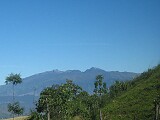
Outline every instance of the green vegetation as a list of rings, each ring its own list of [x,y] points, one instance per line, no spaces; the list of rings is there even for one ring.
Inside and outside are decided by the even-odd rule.
[[[103,81],[103,76],[101,75],[96,76],[94,94],[90,95],[85,91],[83,91],[81,87],[73,83],[72,80],[67,80],[65,84],[58,85],[54,85],[45,89],[41,92],[40,97],[36,105],[36,111],[32,111],[29,120],[38,120],[42,119],[47,120],[54,120],[52,119],[61,120],[97,120],[101,119],[106,120],[151,120],[156,119],[154,120],[159,120],[160,102],[160,65],[159,65],[153,69],[149,69],[148,71],[143,73],[138,77],[131,81],[127,81],[123,82],[116,81],[107,91],[106,85]]]
[[[105,108],[103,110],[103,115],[104,119],[121,120],[151,120],[155,119],[155,108],[154,101],[160,94],[160,65],[157,66],[157,67],[153,69],[149,69],[148,71],[143,73],[138,77],[132,81],[128,82],[127,90],[124,92],[123,93],[121,92],[118,93],[116,89],[116,95],[118,94],[120,95],[116,97],[109,102],[111,103],[106,104]]]
[[[86,96],[89,94],[84,93],[81,88],[77,85],[74,84],[71,80],[67,80],[66,84],[62,84],[61,86],[57,85],[52,86],[43,90],[40,95],[40,98],[37,104],[37,112],[40,113],[36,115],[39,120],[38,116],[39,117],[43,117],[43,118],[47,117],[49,119],[47,120],[53,119],[62,120],[67,119],[71,119],[72,117],[79,116],[86,118],[88,117],[89,113],[86,106],[83,102],[81,98],[85,97],[86,94]],[[32,119],[33,117],[33,112],[31,118]],[[34,116],[36,114],[35,112]],[[44,116],[42,115],[45,114]]]
[[[19,102],[15,102],[14,89],[15,85],[22,83],[22,78],[21,80],[20,74],[15,74],[11,73],[10,75],[6,77],[6,79],[5,83],[7,84],[11,83],[13,86],[13,103],[9,103],[8,106],[8,110],[11,114],[12,112],[13,118],[13,120],[14,120],[14,116],[17,115],[22,115],[24,110],[24,108],[21,108]]]
[[[107,90],[106,83],[103,83],[103,76],[102,75],[98,75],[97,77],[96,75],[96,80],[94,84],[95,86],[95,87],[94,91],[96,95],[97,95],[99,100],[98,99],[99,112],[100,120],[102,120],[102,113],[101,110],[102,106],[101,103],[103,94],[104,96],[107,92]]]

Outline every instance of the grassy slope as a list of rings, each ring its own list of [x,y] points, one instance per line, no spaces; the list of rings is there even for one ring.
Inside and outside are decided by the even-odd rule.
[[[153,102],[157,95],[160,95],[160,65],[157,66],[157,67],[144,73],[133,81],[134,86],[127,91],[127,92],[123,94],[119,97],[114,100],[105,107],[103,111],[104,117],[104,119],[109,120],[107,119],[116,120],[135,120],[133,119],[140,120],[152,120],[154,117],[154,106]]]

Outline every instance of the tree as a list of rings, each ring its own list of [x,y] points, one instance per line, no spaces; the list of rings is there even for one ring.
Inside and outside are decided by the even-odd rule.
[[[71,81],[73,80],[67,80],[66,83],[59,86],[60,85],[54,85],[45,89],[41,92],[40,97],[38,101],[37,106],[36,108],[38,113],[41,113],[47,116],[48,120],[50,119],[63,120],[69,119],[73,116],[70,114],[77,114],[77,110],[78,112],[80,111],[76,109],[76,113],[72,111],[73,109],[71,108],[75,108],[72,103],[76,98],[82,91],[82,88],[77,85],[76,85]],[[82,108],[84,107],[82,106],[81,106]]]
[[[127,91],[128,87],[128,86],[132,86],[129,84],[132,82],[124,81],[126,82],[122,81],[115,81],[115,82],[110,88],[110,92],[109,93],[111,98],[114,98],[120,95],[124,92]]]
[[[24,110],[24,108],[20,107],[20,106],[19,102],[15,102],[13,103],[9,103],[8,106],[8,111],[15,115],[19,115],[18,116],[23,114]]]
[[[95,89],[94,90],[95,94],[99,96],[100,97],[103,95],[101,94],[107,93],[107,89],[106,84],[107,83],[103,82],[104,77],[103,79],[103,75],[97,75],[96,78],[96,80],[94,84],[95,85]]]
[[[97,75],[96,78],[95,84],[94,82],[95,87],[94,91],[97,96],[98,96],[99,100],[99,107],[100,111],[99,109],[100,120],[102,120],[101,105],[102,107],[101,102],[101,98],[103,94],[107,93],[107,90],[106,83],[103,82],[103,78],[104,80],[103,75]]]
[[[70,115],[72,119],[73,117],[73,119],[77,117],[81,118],[82,120],[86,119],[84,120],[90,120],[90,109],[89,104],[90,100],[89,95],[86,91],[83,91],[77,95],[72,101],[70,101],[68,106],[71,106],[69,107],[70,109]]]
[[[6,77],[6,79],[5,83],[7,84],[11,83],[13,87],[13,103],[11,104],[10,102],[8,105],[8,111],[12,113],[13,115],[13,120],[14,120],[14,115],[19,114],[17,115],[22,114],[23,114],[24,109],[22,108],[20,108],[20,106],[18,102],[15,102],[14,87],[16,85],[22,83],[22,79],[20,74],[15,74],[11,73],[10,75]]]
[[[5,83],[7,84],[11,83],[13,87],[13,101],[14,103],[14,98],[15,100],[14,95],[14,86],[18,84],[22,83],[22,79],[20,74],[15,74],[11,73],[10,75],[6,77],[6,79]]]
[[[97,95],[95,94],[94,94],[89,97],[89,101],[88,105],[90,113],[91,120],[99,120],[99,108],[100,108],[99,104],[99,100]]]

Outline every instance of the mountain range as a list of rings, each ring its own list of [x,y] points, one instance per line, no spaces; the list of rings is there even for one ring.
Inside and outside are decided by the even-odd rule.
[[[70,70],[64,71],[56,70],[48,71],[40,73],[24,78],[22,83],[18,85],[16,85],[15,90],[15,95],[17,100],[25,107],[27,112],[32,106],[33,108],[33,103],[38,97],[40,93],[44,88],[49,87],[56,84],[61,84],[66,82],[66,79],[72,80],[75,84],[77,84],[83,88],[83,89],[91,94],[93,93],[94,87],[94,82],[97,75],[103,75],[104,79],[108,87],[112,85],[116,80],[121,81],[131,80],[137,76],[139,75],[139,73],[127,72],[111,71],[107,71],[97,68],[93,67],[83,72],[79,70]],[[3,116],[7,116],[10,115],[6,112],[4,112],[4,109],[8,110],[6,108],[7,103],[11,102],[12,100],[12,84],[7,84],[9,85],[1,85],[0,88],[0,108],[1,110],[3,106],[3,114],[0,110],[0,118]]]
[[[60,84],[65,83],[66,79],[70,79],[71,80],[76,84],[77,84],[83,88],[85,90],[91,94],[94,88],[94,82],[97,75],[103,75],[104,79],[104,83],[105,81],[108,87],[112,84],[117,80],[121,81],[130,80],[137,76],[138,75],[137,73],[127,72],[110,71],[106,71],[98,68],[92,67],[92,68],[85,70],[87,71],[82,72],[79,70],[72,70],[62,71],[56,70],[48,71],[33,75],[29,77],[24,78],[22,84],[16,86],[15,89],[15,95],[20,96],[29,95],[33,95],[34,93],[37,95],[45,88],[53,85],[54,84]],[[11,84],[7,85],[1,85],[0,88],[0,96],[12,96],[12,89]]]

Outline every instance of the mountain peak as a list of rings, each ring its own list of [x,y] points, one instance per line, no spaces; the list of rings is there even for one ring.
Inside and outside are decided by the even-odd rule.
[[[91,67],[90,70],[102,70],[99,68],[95,67]]]
[[[91,67],[91,68],[86,70],[85,72],[96,71],[105,71],[101,69],[96,67]]]
[[[56,73],[62,73],[64,72],[57,69],[54,69],[53,72]]]

